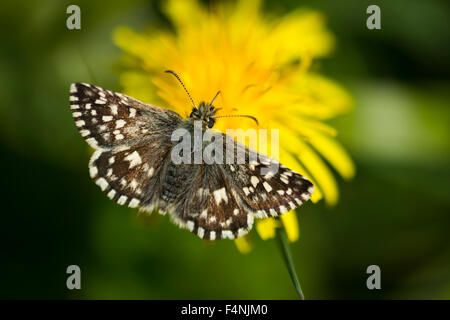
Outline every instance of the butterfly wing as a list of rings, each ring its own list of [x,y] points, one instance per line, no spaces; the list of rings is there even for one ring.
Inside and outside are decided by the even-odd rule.
[[[171,212],[171,216],[175,222],[181,227],[186,228],[201,238],[214,240],[227,238],[232,239],[244,235],[252,228],[253,222],[253,214],[248,212],[243,205],[228,182],[229,177],[226,177],[220,165],[193,164],[191,172],[195,172],[188,187],[183,195],[176,200],[175,207]]]
[[[227,238],[231,239],[240,237],[248,232],[252,228],[254,217],[261,218],[280,215],[299,206],[310,198],[314,188],[311,182],[299,174],[279,164],[276,160],[251,150],[245,146],[238,143],[228,136],[222,135],[223,139],[216,139],[211,143],[220,144],[215,149],[215,154],[220,158],[225,159],[225,150],[223,140],[235,146],[236,154],[239,149],[245,158],[244,164],[230,163],[217,163],[192,165],[191,171],[196,173],[190,179],[191,183],[183,196],[178,199],[175,209],[172,214],[173,219],[180,226],[188,229],[202,238],[213,240]],[[238,159],[237,154],[234,159]]]
[[[301,205],[309,199],[314,190],[313,184],[305,177],[281,164],[276,160],[267,156],[250,149],[244,145],[234,141],[235,150],[241,151],[245,158],[242,164],[223,164],[222,168],[226,176],[232,177],[228,181],[247,209],[252,212],[259,218],[265,218],[271,216],[275,217],[285,213]],[[231,143],[231,137],[227,136],[226,139]]]
[[[130,146],[140,142],[150,136],[165,136],[170,135],[174,127],[179,124],[182,119],[178,114],[172,111],[147,104],[123,94],[112,92],[90,84],[74,83],[70,89],[70,103],[73,117],[76,125],[83,138],[95,149],[111,149],[117,146],[124,145]]]
[[[159,184],[159,173],[172,145],[170,139],[171,134],[174,129],[182,120],[180,116],[174,112],[144,103],[122,94],[113,92],[88,84],[75,83],[71,86],[70,101],[72,112],[77,128],[85,140],[96,150],[90,159],[89,168],[90,176],[108,197],[123,205],[127,205],[131,207],[141,206],[150,206],[157,196],[156,192]]]

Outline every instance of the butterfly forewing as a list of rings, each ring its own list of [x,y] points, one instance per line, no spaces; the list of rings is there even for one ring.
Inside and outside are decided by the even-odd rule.
[[[109,91],[93,85],[79,83],[71,84],[70,95],[70,99],[72,114],[74,118],[76,126],[83,137],[92,147],[107,149],[123,144],[132,145],[151,135],[159,134],[164,135],[170,134],[174,127],[181,121],[181,117],[172,111],[149,105],[122,94]]]
[[[109,198],[123,205],[127,205],[131,207],[143,206],[147,203],[151,203],[151,198],[158,183],[158,174],[163,161],[171,147],[170,135],[173,130],[181,121],[179,115],[171,111],[149,105],[122,94],[116,93],[88,84],[75,83],[71,85],[70,101],[72,113],[77,127],[84,139],[97,150],[92,156],[89,165],[90,176]]]

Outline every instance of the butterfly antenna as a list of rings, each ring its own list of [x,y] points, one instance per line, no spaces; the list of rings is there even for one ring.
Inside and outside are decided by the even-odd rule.
[[[243,117],[252,119],[258,126],[259,124],[258,120],[254,117],[249,115],[224,115],[222,116],[216,116],[212,117],[216,119],[216,118],[233,117]]]
[[[210,104],[211,105],[212,105],[217,97],[221,92],[220,90],[219,90],[212,100]]]
[[[166,70],[165,72],[174,75],[181,84],[185,91],[189,97],[195,109],[197,109],[197,107],[195,103],[187,89],[184,84],[180,78],[174,71],[170,70]]]

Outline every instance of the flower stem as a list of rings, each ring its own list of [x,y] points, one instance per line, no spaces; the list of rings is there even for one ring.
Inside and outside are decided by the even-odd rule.
[[[292,256],[284,226],[283,227],[282,223],[280,227],[276,228],[276,232],[283,255],[284,260],[286,265],[292,281],[296,291],[301,301],[305,299],[301,287],[295,268],[293,261]]]

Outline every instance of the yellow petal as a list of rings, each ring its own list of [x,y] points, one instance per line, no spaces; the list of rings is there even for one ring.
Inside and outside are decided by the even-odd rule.
[[[275,219],[271,218],[265,218],[267,219],[257,220],[256,223],[256,229],[258,233],[263,240],[267,240],[275,237],[276,233],[276,229],[279,225],[279,224]]]
[[[294,115],[286,113],[282,113],[284,114],[280,114],[280,122],[283,122],[284,125],[293,131],[302,136],[304,131],[303,128],[305,127],[322,132],[323,133],[332,137],[336,137],[338,133],[336,129],[329,125],[325,123],[307,118],[301,117],[299,116],[295,117],[295,121],[292,121]]]
[[[288,238],[290,242],[294,242],[298,240],[299,238],[299,227],[297,218],[296,214],[294,210],[292,210],[282,215],[281,218],[282,222],[287,234]]]
[[[151,84],[150,77],[142,72],[136,72],[130,71],[128,72],[123,72],[120,76],[119,81],[123,88],[124,88],[123,92],[128,95],[135,98],[145,102],[153,104],[157,103],[157,96],[155,95],[153,90],[148,90],[148,88]]]
[[[285,149],[292,153],[297,155],[301,162],[311,175],[316,183],[316,187],[319,187],[323,194],[328,204],[333,205],[337,203],[339,194],[338,191],[337,184],[330,170],[324,162],[315,151],[300,139],[298,137],[287,134],[280,138],[280,145]]]
[[[355,168],[354,164],[352,160],[344,148],[335,140],[314,130],[304,127],[303,129],[305,134],[308,135],[309,142],[344,178],[349,179],[353,177],[355,173]]]
[[[165,12],[170,19],[176,24],[180,27],[188,26],[205,20],[204,11],[199,5],[198,1],[192,0],[173,0],[171,1],[167,1],[165,7]]]
[[[306,10],[295,10],[284,17],[281,23],[277,25],[271,34],[274,42],[274,47],[277,47],[279,52],[279,59],[282,61],[288,61],[299,57],[301,53],[307,53],[313,56],[323,56],[328,54],[334,46],[334,38],[332,34],[325,29],[324,16],[317,12]]]
[[[299,98],[296,103],[291,103],[287,109],[291,114],[296,113],[305,116],[314,117],[318,119],[328,119],[349,111],[353,105],[353,100],[347,91],[333,81],[325,78],[317,74],[307,73],[294,78],[290,85],[291,85],[293,90],[298,94]]]
[[[245,236],[235,239],[234,243],[238,249],[242,254],[246,254],[250,252],[251,251],[253,246],[250,238],[249,235],[245,235]]]

